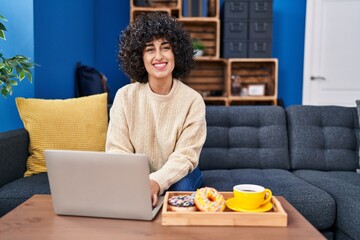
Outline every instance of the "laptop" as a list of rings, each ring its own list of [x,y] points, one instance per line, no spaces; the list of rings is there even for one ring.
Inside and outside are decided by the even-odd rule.
[[[82,151],[62,150],[45,150],[45,159],[47,167],[54,212],[59,215],[67,215],[124,219],[147,220],[152,220],[157,214],[163,203],[163,197],[159,197],[158,205],[154,208],[152,207],[149,178],[149,161],[147,155]]]

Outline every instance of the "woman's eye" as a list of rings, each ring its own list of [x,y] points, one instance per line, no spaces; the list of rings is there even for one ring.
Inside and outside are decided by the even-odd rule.
[[[164,46],[163,49],[166,50],[170,50],[171,48],[170,44],[169,46]]]
[[[155,50],[152,48],[146,48],[145,51],[147,52],[151,52]]]

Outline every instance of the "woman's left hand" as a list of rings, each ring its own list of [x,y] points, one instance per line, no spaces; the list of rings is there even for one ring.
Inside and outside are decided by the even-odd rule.
[[[155,181],[150,179],[150,186],[151,194],[152,204],[154,208],[157,205],[158,201],[158,196],[160,189],[160,188],[159,184]]]

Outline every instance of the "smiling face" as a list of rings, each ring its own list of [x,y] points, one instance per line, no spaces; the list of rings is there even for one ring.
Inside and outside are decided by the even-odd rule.
[[[146,43],[146,46],[143,51],[143,59],[145,68],[148,74],[148,81],[172,81],[172,73],[174,69],[175,65],[174,53],[173,52],[172,47],[169,42],[165,39],[157,39],[153,41]]]

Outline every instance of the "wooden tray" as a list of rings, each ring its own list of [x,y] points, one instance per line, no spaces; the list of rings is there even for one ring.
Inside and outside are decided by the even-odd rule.
[[[273,196],[271,200],[273,204],[273,208],[267,212],[236,212],[226,207],[224,212],[174,212],[169,209],[168,200],[170,198],[177,195],[192,194],[192,192],[167,192],[164,199],[164,203],[162,211],[162,225],[183,225],[226,226],[268,226],[287,227],[287,215],[277,198]],[[226,200],[233,197],[233,192],[220,192]]]

